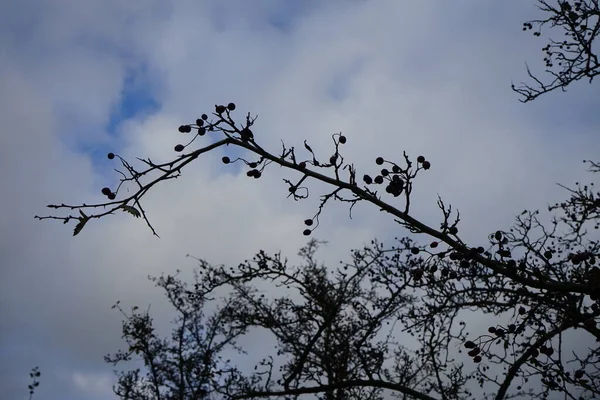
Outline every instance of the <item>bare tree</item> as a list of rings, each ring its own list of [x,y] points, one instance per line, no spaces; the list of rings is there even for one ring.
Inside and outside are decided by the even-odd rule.
[[[269,397],[294,398],[302,394],[321,393],[324,399],[380,398],[380,390],[390,390],[410,399],[469,399],[468,379],[476,379],[483,389],[474,398],[507,399],[526,394],[527,398],[546,398],[552,391],[573,399],[599,398],[598,346],[570,354],[563,350],[565,336],[574,329],[600,341],[600,330],[595,326],[600,313],[600,269],[595,266],[600,244],[586,229],[600,225],[600,193],[585,185],[569,190],[570,199],[548,208],[554,217],[548,226],[539,221],[537,211],[523,211],[512,228],[492,229],[486,246],[469,246],[459,235],[459,214],[438,198],[441,213],[439,229],[428,225],[410,215],[412,187],[418,175],[431,168],[431,163],[422,155],[413,160],[405,153],[401,163],[377,157],[377,174],[359,174],[353,164],[346,163],[341,150],[348,139],[340,133],[332,135],[333,151],[324,162],[305,140],[302,151],[283,144],[280,154],[271,153],[258,144],[252,131],[255,119],[248,115],[240,126],[230,116],[236,107],[232,102],[228,106],[216,105],[212,120],[205,114],[193,124],[179,127],[181,133],[195,133],[189,143],[175,146],[175,151],[183,154],[168,162],[157,164],[148,159],[140,159],[141,171],[119,156],[109,152],[108,158],[118,160],[123,167],[118,187],[101,189],[109,201],[97,204],[53,205],[49,208],[71,212],[65,216],[54,215],[36,218],[77,222],[73,235],[78,235],[90,220],[104,217],[121,210],[143,219],[156,235],[141,202],[144,195],[159,182],[179,176],[184,167],[205,153],[227,145],[246,149],[252,159],[222,157],[225,164],[238,162],[247,165],[249,178],[259,179],[272,162],[299,174],[297,180],[284,179],[291,197],[298,201],[309,196],[307,182],[313,178],[333,188],[322,196],[317,212],[304,222],[304,235],[309,236],[316,228],[327,203],[336,200],[349,204],[350,211],[358,201],[365,201],[384,211],[415,236],[388,247],[376,242],[362,250],[353,252],[354,263],[336,272],[336,279],[329,279],[327,271],[311,261],[314,244],[305,249],[309,267],[303,271],[289,271],[280,259],[259,254],[255,264],[243,264],[229,271],[201,264],[206,271],[189,294],[205,300],[214,289],[227,285],[232,291],[231,305],[219,314],[227,332],[241,334],[250,327],[268,328],[277,338],[284,359],[279,382],[271,377],[274,360],[264,360],[261,372],[249,377],[232,368],[225,383],[212,382],[214,391],[228,399]],[[281,299],[267,304],[248,284],[257,278],[287,286],[306,300],[303,305]],[[377,343],[374,336],[394,320],[414,336],[419,350],[414,353],[392,344],[392,337]],[[457,315],[474,310],[497,317],[502,322],[469,336]],[[453,346],[460,343],[476,365],[476,374],[464,374],[462,363],[454,359]],[[183,152],[208,132],[224,136],[203,147]],[[600,172],[600,164],[591,162],[590,172]],[[383,198],[402,200],[399,208]],[[135,189],[117,199],[131,183]],[[391,356],[392,366],[383,365]]]
[[[522,83],[518,86],[512,85],[512,89],[522,96],[521,102],[529,102],[544,94],[559,88],[564,91],[571,83],[585,78],[592,82],[593,78],[600,74],[600,65],[597,51],[594,47],[594,42],[600,32],[600,9],[598,0],[558,1],[537,0],[538,7],[545,17],[523,23],[523,31],[532,31],[535,36],[540,37],[544,29],[559,33],[553,37],[549,37],[547,44],[541,49],[545,54],[544,60],[547,74],[551,79],[545,79],[535,75],[527,65],[527,71],[531,83]]]

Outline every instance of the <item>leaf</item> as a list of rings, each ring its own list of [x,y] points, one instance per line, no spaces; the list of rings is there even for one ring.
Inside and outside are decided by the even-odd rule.
[[[120,206],[122,207],[124,211],[129,213],[135,217],[138,218],[141,216],[140,212],[135,208],[131,206],[125,205]]]
[[[304,141],[304,145],[306,149],[310,152],[314,154],[312,149],[311,148],[307,143],[305,139]]]
[[[75,236],[80,233],[83,228],[89,219],[90,218],[79,218],[79,222],[76,226],[73,233],[73,236]]]

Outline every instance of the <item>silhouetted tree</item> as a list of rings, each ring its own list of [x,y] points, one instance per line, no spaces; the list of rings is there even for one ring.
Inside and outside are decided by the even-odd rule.
[[[184,167],[203,154],[223,146],[236,146],[247,150],[253,159],[222,157],[223,164],[242,163],[248,167],[247,177],[259,179],[272,162],[299,174],[298,180],[284,179],[291,197],[298,200],[308,197],[307,183],[311,178],[330,185],[331,192],[323,194],[316,214],[304,222],[304,235],[309,236],[317,227],[326,203],[336,200],[354,205],[365,200],[388,214],[415,236],[400,239],[389,247],[377,242],[353,253],[353,263],[336,270],[334,279],[313,260],[315,241],[302,251],[308,266],[301,270],[289,269],[280,258],[259,253],[253,263],[245,263],[228,270],[201,262],[204,271],[192,290],[179,297],[183,301],[205,301],[215,289],[228,286],[232,291],[229,303],[217,313],[225,344],[254,326],[270,330],[277,340],[280,360],[268,359],[258,365],[256,374],[244,375],[236,368],[223,367],[221,380],[198,378],[198,385],[212,385],[211,393],[230,399],[269,397],[294,398],[302,394],[319,393],[323,399],[379,399],[384,388],[414,399],[469,399],[468,382],[473,379],[485,388],[473,398],[507,399],[521,395],[531,398],[547,398],[552,391],[574,399],[599,398],[599,347],[580,349],[570,354],[563,350],[565,336],[575,329],[593,339],[600,340],[600,330],[595,326],[600,313],[600,269],[595,266],[600,244],[587,230],[600,224],[600,194],[587,185],[569,189],[570,198],[549,208],[554,218],[548,226],[538,220],[538,212],[523,211],[512,228],[493,230],[484,245],[470,246],[459,235],[459,215],[438,198],[441,220],[438,228],[428,225],[410,215],[412,187],[418,175],[433,166],[423,155],[413,160],[405,152],[401,163],[376,157],[377,174],[359,174],[352,164],[345,163],[341,149],[348,139],[340,133],[332,135],[334,150],[324,162],[304,140],[305,158],[293,147],[282,146],[280,154],[273,154],[258,144],[252,131],[255,120],[248,114],[243,124],[237,125],[231,116],[236,106],[231,102],[228,106],[216,105],[212,120],[205,114],[193,124],[178,127],[181,133],[195,132],[189,143],[174,146],[180,157],[159,165],[148,159],[139,159],[144,167],[139,170],[120,156],[109,152],[108,157],[122,164],[120,184],[115,189],[103,188],[107,203],[48,206],[52,208],[79,211],[79,215],[36,217],[77,222],[73,235],[77,235],[91,219],[100,218],[121,210],[143,219],[156,235],[140,200],[157,183],[177,177]],[[141,395],[158,399],[163,382],[181,380],[189,361],[170,362],[163,365],[185,365],[166,377],[151,370],[166,348],[146,330],[148,338],[133,350],[146,347],[155,353],[143,356],[151,385]],[[484,332],[464,333],[465,324],[456,317],[472,310],[497,317],[498,323]],[[411,351],[395,344],[392,336],[376,337],[388,323],[414,335],[417,350]],[[267,302],[248,284],[262,280],[284,286],[291,291],[284,297]],[[458,345],[467,349],[477,371],[467,375],[453,350]],[[183,152],[208,132],[224,135],[206,146]],[[177,386],[167,398],[192,398],[188,391]],[[281,378],[273,378],[273,365],[281,364]],[[591,162],[590,172],[600,172],[600,164]],[[384,198],[402,200],[400,209]],[[135,184],[129,193],[122,189],[129,183]],[[290,298],[295,290],[302,303]],[[197,358],[207,347],[198,346]],[[182,285],[167,277],[176,289]]]
[[[543,14],[544,18],[528,21],[523,24],[523,31],[532,31],[535,36],[541,36],[544,28],[549,28],[551,32],[559,33],[553,37],[549,37],[547,44],[541,49],[545,54],[544,60],[547,73],[551,79],[537,77],[527,66],[527,72],[532,83],[523,83],[519,86],[512,85],[513,90],[522,96],[521,102],[529,102],[543,94],[559,88],[564,91],[568,85],[581,79],[587,78],[591,83],[595,76],[600,75],[600,66],[597,49],[594,49],[594,42],[600,32],[600,8],[598,0],[555,1],[537,0],[538,7]]]

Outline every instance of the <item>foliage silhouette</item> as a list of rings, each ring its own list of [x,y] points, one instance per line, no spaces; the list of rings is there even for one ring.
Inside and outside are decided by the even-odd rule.
[[[523,24],[523,31],[533,31],[534,36],[541,37],[543,28],[553,28],[559,31],[563,36],[562,40],[548,38],[547,44],[541,49],[545,52],[544,62],[546,68],[545,72],[552,78],[546,82],[532,73],[527,65],[527,72],[532,84],[522,83],[518,87],[513,84],[512,89],[520,95],[522,102],[530,102],[544,94],[560,88],[563,91],[574,82],[586,78],[591,82],[595,76],[600,75],[600,65],[597,52],[594,48],[594,42],[600,33],[600,5],[598,0],[555,1],[537,0],[537,6],[544,15],[544,18],[528,21]]]
[[[157,280],[180,315],[171,341],[155,337],[149,314],[127,314],[123,332],[130,349],[106,360],[121,363],[138,351],[148,371],[145,378],[136,370],[122,373],[116,392],[120,397],[162,399],[213,398],[238,399],[270,397],[295,398],[302,394],[317,393],[324,399],[382,399],[384,389],[416,399],[514,398],[545,398],[554,391],[570,398],[592,399],[600,396],[598,347],[569,354],[564,350],[565,336],[575,329],[600,342],[600,330],[595,326],[600,313],[600,270],[596,265],[600,243],[587,230],[600,224],[600,195],[591,184],[568,189],[569,198],[548,208],[554,218],[544,226],[537,211],[522,211],[512,228],[493,231],[486,240],[487,246],[468,246],[459,235],[459,214],[438,198],[441,220],[437,230],[410,215],[411,192],[417,176],[433,167],[424,155],[412,160],[405,152],[401,163],[377,157],[377,175],[359,174],[353,164],[346,164],[341,149],[349,139],[340,133],[332,135],[334,150],[324,163],[304,140],[305,158],[294,148],[283,144],[280,154],[270,153],[257,143],[250,114],[240,126],[232,120],[233,106],[215,106],[212,121],[205,113],[193,124],[180,126],[180,133],[197,132],[183,150],[208,133],[225,136],[162,164],[139,158],[145,169],[139,170],[120,156],[110,153],[123,165],[120,182],[108,202],[76,205],[48,205],[53,209],[76,211],[79,215],[35,217],[77,223],[74,236],[92,219],[101,218],[120,210],[142,218],[156,236],[140,200],[157,183],[178,177],[184,167],[205,153],[226,145],[246,149],[254,159],[222,157],[225,164],[244,163],[249,178],[260,179],[269,164],[277,164],[301,175],[297,180],[284,179],[290,196],[299,201],[310,196],[306,182],[311,178],[331,186],[331,192],[323,194],[316,214],[303,221],[307,237],[319,226],[319,218],[328,202],[337,200],[349,204],[350,211],[359,200],[375,205],[415,236],[399,238],[391,247],[376,241],[352,253],[353,261],[332,272],[313,259],[318,243],[312,240],[300,253],[307,264],[302,268],[289,268],[279,254],[272,257],[260,252],[253,260],[228,269],[202,262],[192,290],[172,276]],[[272,332],[278,344],[276,358],[265,358],[250,375],[217,356],[250,330],[259,328]],[[495,317],[499,322],[482,332],[465,333],[466,325],[458,317],[474,311]],[[215,290],[231,289],[228,301],[204,322],[202,309]],[[263,281],[288,290],[285,296],[268,301],[250,283]],[[397,331],[411,333],[417,350],[398,345]],[[466,373],[456,348],[465,347],[473,373]],[[136,184],[132,194],[116,199],[130,183]],[[471,381],[483,387],[476,396],[469,391]],[[383,198],[402,199],[402,207],[396,207]],[[589,161],[592,174],[600,171],[600,164]],[[387,326],[399,328],[379,338]]]

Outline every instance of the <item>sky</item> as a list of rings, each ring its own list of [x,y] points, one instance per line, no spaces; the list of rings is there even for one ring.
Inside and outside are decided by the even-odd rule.
[[[286,172],[270,167],[259,181],[247,178],[244,170],[219,162],[223,154],[235,157],[242,153],[226,149],[203,155],[179,179],[159,185],[147,195],[144,205],[161,238],[154,237],[143,222],[125,214],[91,222],[79,236],[72,237],[73,225],[34,220],[34,215],[49,215],[46,204],[102,201],[101,188],[119,181],[106,153],[111,150],[129,160],[140,157],[166,161],[174,157],[173,147],[183,140],[176,128],[214,110],[214,105],[235,102],[240,122],[248,112],[259,116],[253,132],[262,146],[277,153],[282,143],[300,148],[304,139],[324,157],[333,149],[330,135],[342,131],[348,139],[343,155],[363,172],[376,172],[375,157],[401,160],[403,150],[414,158],[422,153],[433,165],[415,184],[412,214],[436,226],[441,215],[436,207],[437,193],[461,212],[460,234],[474,245],[485,244],[487,233],[510,226],[521,210],[542,208],[567,196],[555,183],[571,184],[590,179],[581,160],[598,158],[599,87],[579,81],[564,93],[556,92],[522,105],[509,85],[525,78],[525,61],[538,72],[542,66],[542,39],[521,31],[521,23],[538,15],[533,1],[484,2],[476,0],[453,2],[378,0],[281,1],[153,0],[140,1],[12,0],[0,2],[0,181],[3,185],[0,233],[0,398],[26,398],[29,370],[37,364],[42,372],[39,399],[111,399],[112,369],[101,357],[121,347],[121,316],[110,308],[118,299],[126,306],[152,304],[153,315],[166,326],[172,317],[162,294],[145,277],[195,268],[191,254],[215,264],[236,264],[262,250],[282,253],[294,261],[297,250],[307,242],[302,221],[317,212],[318,197],[299,203],[287,198]],[[406,234],[393,220],[365,204],[357,205],[350,221],[347,208],[339,203],[328,207],[314,236],[329,243],[319,251],[319,258],[333,265],[375,237],[385,241]],[[486,330],[474,319],[471,330]],[[269,346],[255,337],[255,346]],[[216,139],[207,135],[202,145]]]

